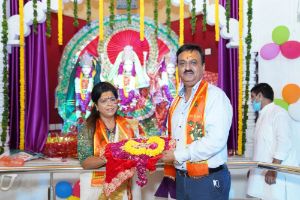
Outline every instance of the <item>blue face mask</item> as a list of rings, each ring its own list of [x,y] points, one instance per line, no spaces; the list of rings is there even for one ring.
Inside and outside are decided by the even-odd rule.
[[[261,102],[259,101],[254,100],[252,103],[253,110],[256,112],[259,112],[261,109]]]

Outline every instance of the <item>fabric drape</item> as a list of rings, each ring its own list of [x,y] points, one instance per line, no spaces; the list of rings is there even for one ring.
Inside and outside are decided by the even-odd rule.
[[[228,41],[221,38],[218,45],[218,86],[223,89],[229,98],[231,102],[233,109],[233,114],[232,125],[231,127],[227,145],[229,154],[234,155],[237,148],[237,142],[238,120],[238,63],[238,55],[237,48],[232,48],[230,49],[226,48],[226,44]],[[230,17],[237,19],[238,17],[238,0],[231,0],[231,12]],[[226,7],[226,0],[220,0],[220,4]]]
[[[39,31],[35,35],[31,26],[31,34],[26,37],[25,54],[26,95],[25,120],[25,151],[41,152],[46,141],[48,133],[49,119],[49,106],[48,83],[48,77],[47,73],[48,69],[46,43],[46,30],[45,23],[42,24],[38,24],[37,30]],[[9,130],[10,138],[9,145],[11,149],[18,149],[20,137],[19,136],[19,47],[13,47],[12,52],[9,56],[9,78],[10,112],[10,132]],[[18,0],[11,0],[11,15],[18,14]]]

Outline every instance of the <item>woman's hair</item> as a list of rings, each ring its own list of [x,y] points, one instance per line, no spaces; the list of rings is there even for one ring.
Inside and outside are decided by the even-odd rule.
[[[98,100],[100,99],[102,94],[111,91],[117,100],[118,96],[117,89],[111,84],[107,82],[100,82],[95,85],[94,86],[91,94],[91,98],[94,104],[97,104]],[[95,129],[95,125],[100,116],[98,111],[96,110],[96,106],[93,106],[90,116],[87,119],[87,127],[90,128]]]

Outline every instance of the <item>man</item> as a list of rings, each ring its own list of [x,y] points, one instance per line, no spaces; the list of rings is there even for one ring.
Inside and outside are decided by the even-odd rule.
[[[288,113],[282,108],[273,103],[274,95],[273,89],[266,83],[259,83],[251,89],[251,99],[254,111],[259,112],[259,116],[256,125],[253,137],[254,137],[254,148],[253,160],[255,161],[285,165],[298,166],[296,152],[291,141],[293,140],[291,127],[290,126],[290,119]],[[300,188],[299,181],[297,187],[296,177],[290,175],[277,172],[278,171],[259,169],[253,169],[250,173],[248,184],[247,194],[251,196],[263,199],[278,200],[288,200],[299,199],[299,192]]]
[[[206,82],[203,78],[203,74],[205,66],[205,60],[203,51],[198,45],[186,44],[177,49],[177,62],[179,75],[183,84],[179,91],[178,97],[175,98],[170,108],[168,124],[169,133],[176,142],[176,147],[175,151],[168,150],[163,152],[162,160],[166,163],[174,163],[176,170],[176,198],[180,200],[186,199],[187,200],[224,200],[228,199],[231,181],[230,174],[226,166],[227,156],[227,141],[232,119],[232,107],[228,98],[222,90]]]

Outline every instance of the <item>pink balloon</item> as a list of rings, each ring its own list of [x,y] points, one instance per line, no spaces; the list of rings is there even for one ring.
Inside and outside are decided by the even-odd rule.
[[[261,57],[266,60],[270,60],[273,59],[279,54],[280,50],[279,46],[277,44],[273,43],[269,43],[265,45],[261,48],[260,53]]]
[[[79,197],[80,199],[80,180],[79,180],[74,184],[73,189],[72,195],[76,197]]]
[[[299,57],[300,57],[300,42],[296,41],[288,41],[286,42],[280,46],[280,49],[283,56],[289,59],[295,59]]]

